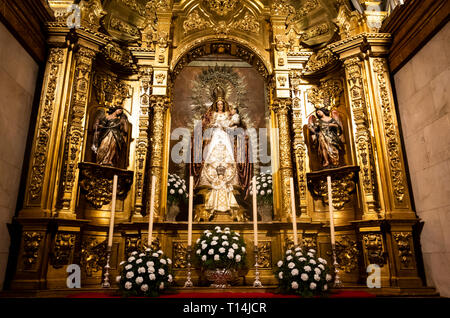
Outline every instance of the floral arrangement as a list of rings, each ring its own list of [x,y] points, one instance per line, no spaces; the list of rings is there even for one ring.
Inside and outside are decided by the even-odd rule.
[[[195,249],[195,259],[198,265],[204,270],[208,269],[225,268],[234,269],[238,270],[244,267],[246,262],[246,246],[243,239],[240,237],[239,233],[232,231],[227,227],[222,231],[221,226],[216,226],[214,231],[206,230],[196,242]]]
[[[282,292],[298,294],[306,297],[322,295],[326,294],[330,290],[328,285],[332,278],[330,274],[330,269],[327,265],[326,260],[316,256],[316,251],[313,249],[309,249],[307,253],[303,251],[298,247],[293,250],[289,249],[286,252],[284,260],[280,260],[277,264],[276,276],[279,281],[279,287]]]
[[[258,202],[260,202],[266,205],[272,205],[273,200],[272,187],[272,175],[270,174],[260,173],[256,178],[256,182],[257,196]],[[253,195],[253,191],[251,190],[249,195]]]
[[[176,174],[169,174],[168,177],[168,200],[169,204],[172,203],[177,203],[181,201],[185,201],[189,198],[188,197],[187,189],[185,180]]]
[[[169,288],[173,282],[173,277],[171,273],[171,267],[172,261],[164,256],[161,250],[155,252],[150,249],[146,249],[145,253],[140,253],[136,251],[132,252],[130,257],[127,260],[120,263],[120,271],[121,275],[116,278],[119,288],[125,296],[150,296],[155,297],[159,295],[159,293]]]

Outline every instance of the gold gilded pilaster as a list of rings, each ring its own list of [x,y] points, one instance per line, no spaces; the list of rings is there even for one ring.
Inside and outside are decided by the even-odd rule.
[[[60,115],[61,109],[63,102],[66,73],[66,68],[70,66],[70,53],[68,48],[62,47],[54,47],[50,49],[45,72],[36,128],[33,142],[34,146],[31,156],[29,173],[25,198],[25,209],[21,213],[22,216],[50,216],[52,201],[52,193],[51,189],[53,182],[48,178],[52,171],[53,160],[53,156],[56,146],[56,139],[58,135],[57,119]]]
[[[380,216],[378,214],[379,204],[377,201],[377,185],[372,134],[370,128],[370,121],[368,112],[369,106],[367,103],[366,94],[364,89],[365,81],[363,77],[363,65],[358,56],[347,58],[344,62],[347,82],[347,90],[351,107],[352,120],[353,124],[353,131],[356,148],[357,162],[360,167],[360,185],[361,195],[363,202],[363,219],[376,219]]]
[[[290,177],[292,177],[291,137],[288,114],[292,103],[290,99],[275,99],[271,107],[277,117],[279,140],[278,139],[279,147],[279,168],[278,173],[280,177],[279,182],[280,180],[281,200],[282,200],[281,209],[282,209],[278,216],[282,222],[290,219],[290,211],[291,207],[290,200]]]
[[[156,177],[155,193],[154,214],[155,220],[161,220],[163,216],[161,209],[162,183],[163,161],[165,149],[165,132],[166,112],[169,107],[170,99],[166,96],[151,95],[151,107],[153,111],[151,138],[150,171],[148,186],[151,190],[151,182],[152,176]],[[147,210],[150,206],[150,197],[148,197]],[[150,190],[146,192],[150,195],[151,191]]]
[[[381,138],[377,142],[380,155],[379,161],[386,185],[388,191],[383,191],[388,218],[416,218],[415,214],[411,210],[411,206],[404,164],[404,159],[402,151],[396,111],[392,93],[392,89],[389,78],[389,74],[385,58],[380,57],[369,58],[368,64],[370,63],[375,103],[374,109],[380,133],[378,134]]]
[[[153,68],[147,65],[139,68],[140,105],[139,118],[139,135],[137,139],[136,148],[135,179],[135,202],[134,217],[141,217],[144,204],[143,200],[144,188],[145,170],[148,152],[149,142],[149,135],[148,133],[150,124],[149,119],[151,88]]]
[[[64,217],[75,218],[75,207],[78,188],[77,186],[78,176],[78,163],[80,162],[85,129],[85,118],[92,75],[92,64],[97,52],[87,47],[80,46],[75,54],[75,64],[72,95],[72,100],[68,112],[67,127],[67,133],[65,143],[65,157],[61,181],[62,193],[61,204],[62,208],[58,213],[58,217]]]

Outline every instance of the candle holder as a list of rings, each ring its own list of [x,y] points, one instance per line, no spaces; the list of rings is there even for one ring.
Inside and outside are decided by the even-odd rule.
[[[106,264],[104,268],[104,278],[102,283],[102,287],[105,288],[110,288],[111,286],[110,282],[109,281],[109,273],[110,265],[111,247],[109,246],[107,247]]]
[[[187,273],[187,279],[184,285],[184,288],[191,288],[193,287],[193,283],[191,280],[191,246],[188,246],[187,251],[187,268],[188,272]]]
[[[259,267],[258,260],[258,247],[256,246],[254,247],[255,261],[255,279],[253,285],[254,288],[262,288],[263,286],[260,280],[260,274],[258,268]]]
[[[334,267],[335,275],[334,282],[334,286],[335,288],[339,288],[343,287],[343,285],[340,279],[339,272],[339,265],[337,261],[335,246],[335,244],[332,244],[333,265]]]

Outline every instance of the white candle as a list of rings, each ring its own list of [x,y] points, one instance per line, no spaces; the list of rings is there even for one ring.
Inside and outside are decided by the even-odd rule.
[[[113,179],[112,199],[111,204],[111,211],[108,238],[108,248],[112,248],[113,236],[114,228],[115,216],[116,198],[117,192],[118,176],[114,174]]]
[[[291,203],[291,207],[292,219],[293,227],[294,245],[297,246],[298,244],[298,238],[297,227],[296,214],[295,199],[295,195],[293,178],[291,176],[290,178],[290,187]]]
[[[156,182],[156,178],[153,174],[151,184],[151,194],[150,209],[148,233],[148,243],[147,241],[148,248],[151,248],[152,237],[153,227],[154,207],[155,191]]]
[[[335,245],[335,237],[334,218],[334,208],[332,202],[332,191],[331,180],[331,176],[327,176],[328,196],[329,214],[330,224],[330,228],[331,242],[333,249]]]
[[[253,204],[253,220],[254,240],[254,246],[257,247],[258,245],[258,238],[257,219],[257,197],[256,180],[256,176],[253,176],[252,180],[252,184]]]
[[[190,176],[189,181],[189,197],[188,216],[188,246],[190,247],[192,244],[192,230],[193,210],[193,188],[194,180],[193,176]]]

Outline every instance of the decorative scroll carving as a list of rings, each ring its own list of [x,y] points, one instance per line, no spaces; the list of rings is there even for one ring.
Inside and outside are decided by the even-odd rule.
[[[65,165],[62,176],[63,195],[61,200],[63,209],[70,209],[74,191],[74,184],[76,177],[76,171],[78,162],[80,161],[81,151],[84,135],[84,122],[88,98],[91,76],[92,65],[96,52],[87,48],[81,47],[76,55],[76,64],[74,82],[72,103],[69,111],[68,130],[65,143]]]
[[[384,254],[383,239],[381,234],[373,233],[363,234],[363,241],[365,253],[367,254],[367,258],[368,264],[376,264],[382,267],[385,262]]]
[[[258,245],[258,262],[259,268],[271,268],[272,266],[272,248],[271,243],[272,242],[269,241],[265,242],[259,242]]]
[[[80,5],[81,15],[81,23],[83,26],[93,30],[93,31],[97,31],[100,27],[100,21],[108,12],[104,11],[100,0],[93,0],[85,1],[87,0],[82,0],[79,5]]]
[[[401,232],[397,233],[394,233],[393,237],[397,245],[399,259],[404,268],[414,268],[413,254],[410,240],[412,236],[411,233],[405,232]]]
[[[346,70],[349,89],[352,112],[354,124],[356,148],[358,163],[360,167],[360,178],[365,202],[370,212],[375,213],[377,208],[376,195],[375,169],[372,143],[367,113],[367,108],[363,84],[362,71],[359,59],[358,57],[346,59],[344,63]]]
[[[335,56],[329,49],[325,48],[312,55],[309,59],[305,66],[305,74],[311,74],[323,69],[327,66],[338,60]]]
[[[240,0],[206,0],[203,2],[207,3],[208,6],[210,10],[220,16],[224,16],[231,12],[235,9],[236,5],[239,1]]]
[[[396,204],[403,204],[407,190],[404,172],[402,164],[401,147],[399,139],[398,130],[395,123],[395,111],[393,105],[391,105],[390,93],[389,93],[386,75],[388,71],[387,69],[385,60],[381,58],[378,58],[373,61],[374,70],[377,78],[379,91],[378,91],[381,101],[382,116],[387,150],[388,159],[390,171],[390,176],[393,189],[394,198]]]
[[[238,30],[248,32],[258,33],[260,29],[260,24],[256,19],[256,17],[247,12],[246,12],[244,17],[241,19],[232,23],[232,27]]]
[[[359,254],[360,252],[357,245],[356,241],[344,235],[340,240],[336,240],[336,256],[339,266],[344,272],[349,273],[357,269],[358,267]],[[331,256],[332,252],[331,250],[327,252],[327,255]]]
[[[321,83],[319,87],[315,87],[308,90],[308,98],[309,102],[313,104],[316,109],[325,108],[329,109],[333,109],[339,106],[339,100],[343,90],[341,81],[332,79],[330,79]]]
[[[142,243],[140,236],[126,236],[125,239],[125,256],[128,257],[132,252],[141,250],[141,241]]]
[[[110,21],[110,27],[115,30],[121,32],[125,33],[131,37],[134,38],[138,38],[140,34],[139,29],[136,27],[126,22],[121,19],[114,17],[112,17]]]
[[[57,81],[60,68],[64,58],[64,50],[60,48],[51,48],[48,61],[46,74],[47,82],[42,94],[41,107],[38,126],[35,141],[35,147],[31,167],[31,172],[29,189],[29,193],[31,200],[36,200],[40,198],[43,184],[45,169],[47,162],[47,153],[52,125],[52,120],[56,95]]]
[[[295,8],[291,5],[291,1],[289,0],[273,0],[271,6],[271,15],[276,15],[274,16],[280,15],[284,15],[295,14]]]
[[[105,73],[100,72],[94,74],[93,84],[96,97],[99,105],[108,107],[115,106],[123,106],[124,101],[132,96],[132,90],[131,86],[120,80],[117,76]]]
[[[191,32],[199,31],[203,30],[212,26],[212,23],[201,17],[200,16],[198,10],[194,11],[188,15],[187,19],[183,22],[183,26],[184,32],[185,35]]]
[[[327,176],[331,174],[332,182],[332,187],[333,207],[338,210],[343,208],[346,203],[351,201],[352,195],[355,191],[358,180],[358,175],[359,167],[355,166],[347,166],[345,167],[330,169],[313,172],[307,174],[308,182],[308,187],[314,199],[320,199],[324,204],[328,205],[328,195]]]
[[[317,237],[315,236],[311,237],[303,237],[302,240],[302,244],[303,248],[307,250],[312,249],[317,250]]]
[[[69,264],[72,252],[75,244],[76,236],[75,234],[67,233],[58,233],[55,237],[53,249],[50,259],[50,264],[55,268],[60,268],[64,266]]]
[[[99,243],[95,238],[91,237],[83,241],[81,247],[80,264],[83,269],[88,277],[92,277],[93,272],[101,271],[106,264],[107,248],[107,239]]]
[[[90,163],[83,162],[79,164],[80,173],[79,182],[82,191],[86,199],[94,208],[98,209],[112,201],[112,190],[113,176],[118,174],[117,198],[121,200],[125,199],[131,187],[133,180],[133,172],[131,171]]]
[[[290,99],[276,99],[271,106],[271,108],[277,116],[278,120],[279,136],[279,152],[280,168],[279,170],[281,178],[282,213],[284,213],[281,218],[286,219],[290,214],[291,207],[290,202],[290,177],[292,177],[291,145],[290,130],[288,115],[292,103]]]
[[[159,238],[157,237],[153,237],[153,239],[151,243],[151,248],[154,252],[155,251],[161,250],[161,243]],[[145,243],[143,245],[144,250],[148,248],[147,241],[148,243],[148,235],[144,235],[142,239],[143,239]]]
[[[23,232],[23,254],[24,270],[32,270],[38,259],[40,246],[43,235],[37,232]]]
[[[149,144],[148,145],[149,115],[149,111],[152,77],[153,69],[149,66],[144,66],[139,69],[140,91],[140,101],[139,124],[139,135],[136,144],[136,155],[135,176],[136,180],[135,187],[135,214],[142,215],[144,184],[144,179],[147,156]]]
[[[114,42],[110,42],[103,47],[102,52],[103,55],[108,62],[115,64],[119,66],[128,70],[132,70],[133,66],[131,54],[127,48],[123,48]]]
[[[173,242],[172,253],[173,253],[172,257],[173,261],[173,268],[178,269],[182,269],[187,268],[187,247],[184,243],[180,242]]]

